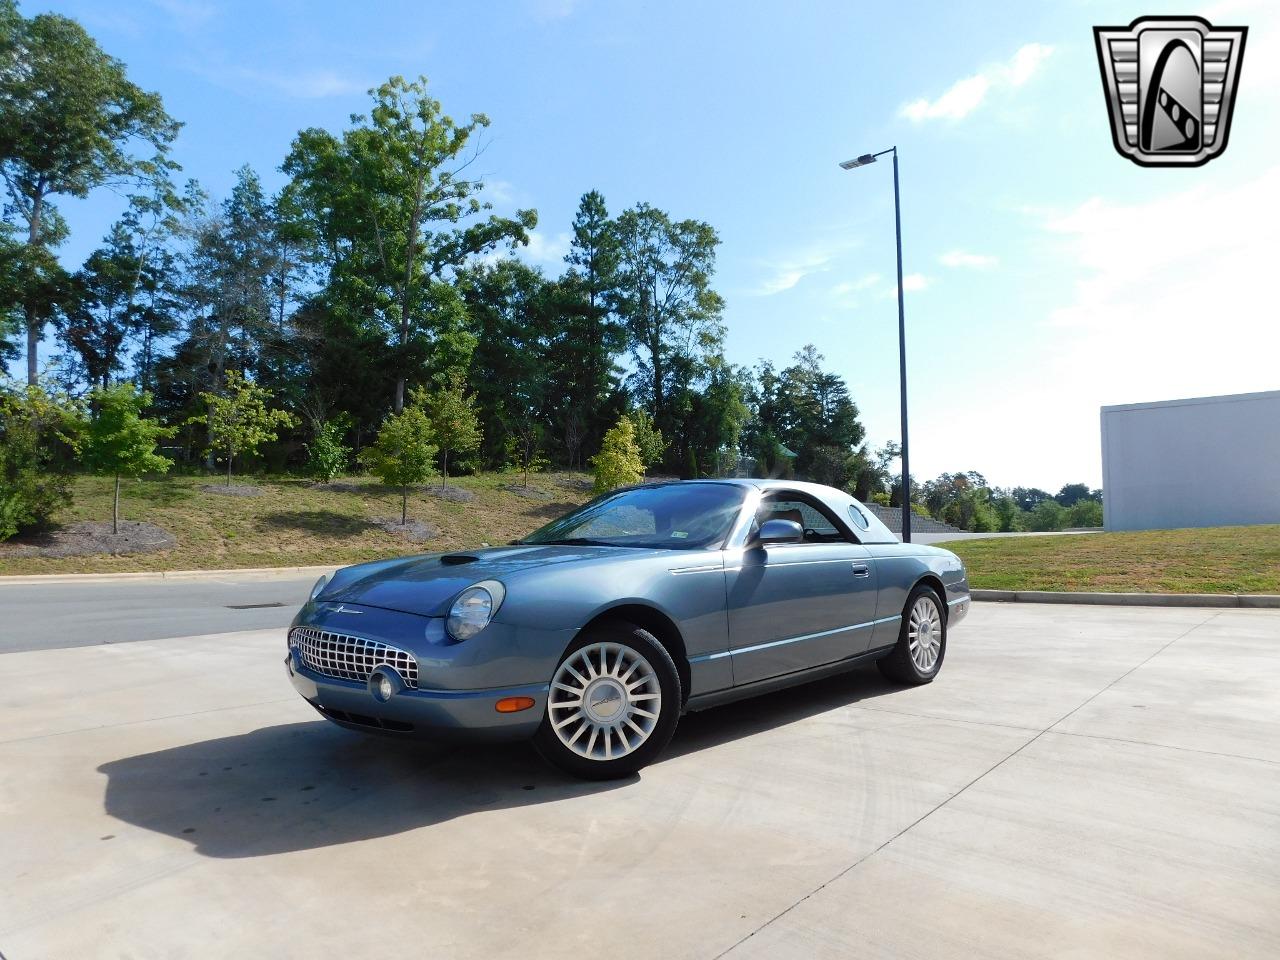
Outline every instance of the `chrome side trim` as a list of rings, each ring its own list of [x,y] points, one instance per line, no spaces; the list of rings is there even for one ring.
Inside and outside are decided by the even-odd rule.
[[[960,603],[967,602],[972,598],[968,595],[960,597],[947,601],[947,605],[950,606]]]
[[[861,623],[769,642],[692,657],[689,661],[691,664],[709,661],[729,656],[754,652],[761,650],[867,628],[882,624],[901,620],[901,614]]]
[[[707,564],[703,565],[669,569],[669,573],[679,576],[680,575],[710,572],[723,572],[724,568],[722,564]]]

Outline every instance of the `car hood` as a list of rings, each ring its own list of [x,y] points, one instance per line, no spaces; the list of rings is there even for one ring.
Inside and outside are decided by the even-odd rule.
[[[553,564],[631,559],[641,555],[671,552],[623,547],[548,545],[514,545],[477,550],[419,556],[361,565],[339,570],[317,600],[323,602],[358,604],[425,616],[443,616],[454,597],[467,586],[486,579],[509,580],[524,573]]]

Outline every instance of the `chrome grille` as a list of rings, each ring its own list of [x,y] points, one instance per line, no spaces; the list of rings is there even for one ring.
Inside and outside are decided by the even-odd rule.
[[[410,653],[383,642],[307,627],[295,627],[290,634],[289,641],[304,666],[326,676],[360,682],[367,682],[374,668],[384,664],[394,668],[409,689],[418,689],[418,668],[416,660]]]

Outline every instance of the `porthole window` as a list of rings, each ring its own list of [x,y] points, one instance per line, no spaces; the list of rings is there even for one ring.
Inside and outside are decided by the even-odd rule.
[[[857,528],[864,531],[869,530],[870,522],[864,513],[854,504],[850,504],[848,512],[851,520]]]

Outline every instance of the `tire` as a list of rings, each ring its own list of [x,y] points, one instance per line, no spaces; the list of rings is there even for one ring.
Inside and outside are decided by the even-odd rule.
[[[927,684],[935,678],[941,667],[946,652],[947,630],[945,605],[934,588],[922,584],[916,586],[910,594],[904,608],[898,641],[889,654],[876,662],[880,670],[888,679],[911,685]]]
[[[554,672],[548,694],[546,714],[534,738],[534,745],[546,761],[568,774],[587,780],[606,780],[630,776],[654,760],[668,744],[678,723],[682,700],[680,677],[672,657],[651,633],[634,624],[619,620],[588,629],[569,646]]]

